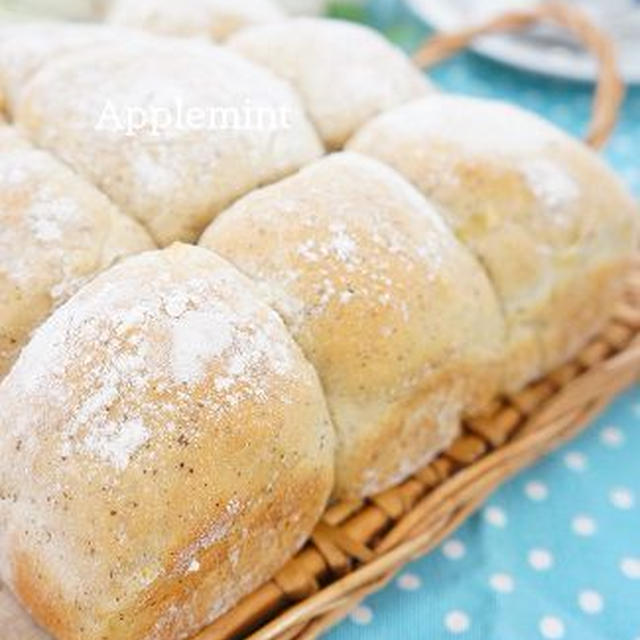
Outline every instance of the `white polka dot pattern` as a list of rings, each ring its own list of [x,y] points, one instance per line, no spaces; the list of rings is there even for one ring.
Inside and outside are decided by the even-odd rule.
[[[570,452],[566,454],[564,459],[566,466],[572,471],[578,472],[582,472],[586,470],[588,465],[587,459],[585,455],[579,452]]]
[[[405,573],[400,576],[397,581],[397,584],[400,589],[407,591],[414,591],[420,588],[421,584],[421,579],[416,575],[412,573]]]
[[[588,536],[592,536],[596,532],[597,526],[594,520],[590,516],[582,515],[577,515],[572,521],[572,530],[576,535],[585,537]]]
[[[526,495],[530,500],[538,502],[546,500],[548,496],[548,490],[547,486],[543,483],[538,481],[532,481],[527,484],[525,488]]]
[[[623,510],[629,510],[633,508],[635,504],[635,498],[633,492],[629,489],[625,487],[615,487],[609,494],[609,499],[612,505],[618,509]]]
[[[628,578],[632,580],[640,580],[640,557],[624,557],[620,562],[620,569],[623,575]]]
[[[503,509],[494,506],[490,506],[485,509],[484,513],[484,517],[487,522],[494,527],[503,528],[507,525],[507,518],[506,514]]]
[[[602,596],[597,591],[591,590],[585,590],[580,592],[578,599],[579,606],[582,611],[587,614],[597,614],[603,611],[604,605]]]
[[[531,567],[532,568],[537,571],[545,571],[550,569],[554,563],[553,555],[547,549],[535,548],[530,551],[528,555],[528,561]]]
[[[546,616],[541,619],[539,626],[541,637],[551,640],[558,640],[565,637],[565,627],[563,622],[559,618],[552,616]]]
[[[610,426],[603,429],[600,434],[601,441],[605,446],[613,448],[622,446],[624,442],[624,435],[622,431],[618,428],[614,426]]]
[[[372,622],[373,618],[373,613],[371,609],[367,606],[362,605],[355,608],[350,614],[350,618],[355,624],[360,625],[368,625]]]
[[[456,560],[460,559],[465,556],[466,550],[465,545],[460,541],[456,539],[452,539],[445,542],[442,547],[442,551],[444,555],[448,558],[452,560]]]
[[[496,573],[491,576],[489,582],[491,588],[497,592],[506,594],[513,592],[514,588],[514,581],[511,575],[504,573]]]
[[[445,618],[445,626],[447,630],[454,634],[461,634],[466,632],[470,626],[470,621],[468,616],[464,611],[455,610],[448,613]]]

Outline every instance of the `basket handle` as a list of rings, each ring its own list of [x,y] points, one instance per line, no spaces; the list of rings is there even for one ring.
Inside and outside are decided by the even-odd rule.
[[[586,136],[586,142],[598,150],[603,146],[611,135],[617,121],[621,104],[624,98],[625,88],[618,69],[615,47],[609,36],[593,23],[583,11],[559,2],[552,1],[543,3],[529,10],[506,12],[482,24],[454,32],[437,34],[422,45],[415,55],[414,61],[422,68],[428,68],[447,58],[470,43],[476,36],[503,31],[517,31],[539,21],[556,23],[574,34],[597,59],[599,63],[599,73],[592,105],[592,113]]]

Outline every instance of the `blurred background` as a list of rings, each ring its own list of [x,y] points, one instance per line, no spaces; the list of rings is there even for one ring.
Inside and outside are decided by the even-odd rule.
[[[559,30],[545,27],[531,30],[524,35],[504,36],[483,42],[480,47],[485,54],[548,72],[587,78],[592,75],[593,67],[573,41]],[[640,83],[640,0],[567,0],[582,8],[616,40],[620,52],[621,64],[628,79]],[[507,10],[525,9],[535,4],[538,0],[403,0],[408,6],[435,29],[455,29],[466,23],[482,21]],[[0,0],[1,16],[12,18],[34,15],[48,15],[76,19],[92,19],[104,12],[109,0]],[[336,14],[366,20],[368,11],[390,11],[400,0],[275,0],[290,12],[300,14]]]
[[[274,0],[291,13],[315,15],[325,14],[374,23],[406,46],[413,44],[410,36],[421,37],[423,33],[409,34],[401,32],[415,27],[417,18],[432,29],[451,30],[460,28],[471,23],[478,23],[510,10],[528,9],[540,0]],[[473,46],[475,50],[490,58],[536,72],[575,79],[592,80],[595,76],[595,64],[577,42],[560,29],[549,25],[533,27],[522,33],[484,38]],[[620,66],[624,77],[630,83],[640,84],[640,0],[566,0],[582,9],[614,39],[618,49]],[[46,16],[77,20],[99,19],[105,12],[110,0],[0,0],[0,19],[27,19],[34,16]],[[402,16],[401,10],[409,11],[410,17]]]

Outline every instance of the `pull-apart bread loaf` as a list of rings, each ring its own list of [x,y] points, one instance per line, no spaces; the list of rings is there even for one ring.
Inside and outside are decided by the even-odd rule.
[[[308,538],[329,500],[368,496],[401,481],[440,452],[457,436],[462,416],[479,410],[500,391],[513,392],[575,353],[608,318],[638,238],[635,205],[616,178],[588,149],[540,119],[504,104],[429,93],[429,86],[401,53],[364,28],[319,20],[292,20],[240,30],[224,48],[193,38],[166,38],[113,26],[19,25],[0,28],[0,92],[9,124],[0,124],[0,379],[0,543],[0,576],[41,625],[59,640],[182,640],[191,636],[277,572]],[[267,1],[113,2],[110,21],[176,34],[222,37],[248,23],[267,22],[280,14]],[[0,618],[19,614],[0,594]],[[178,244],[156,252],[151,237],[161,246],[200,239],[201,248]],[[183,20],[192,9],[199,24]]]
[[[461,412],[488,401],[497,389],[495,365],[502,354],[504,330],[498,304],[488,279],[474,257],[456,240],[435,210],[410,184],[386,166],[357,154],[336,154],[307,167],[294,176],[246,196],[219,217],[204,234],[200,244],[213,249],[253,279],[267,300],[282,314],[287,326],[319,373],[337,431],[335,495],[340,498],[365,496],[385,488],[410,474],[448,445],[458,432]]]
[[[285,13],[276,0],[111,0],[108,4],[106,15],[107,21],[113,24],[137,28],[164,35],[183,36],[205,36],[219,41],[224,39],[234,32],[249,25],[278,21],[285,18]]]
[[[510,105],[491,101],[435,94],[385,113],[364,126],[349,143],[347,148],[379,158],[403,174],[439,207],[440,213],[462,242],[472,249],[486,269],[498,293],[509,329],[509,348],[506,353],[504,389],[514,391],[568,359],[601,328],[610,315],[630,259],[637,247],[638,213],[636,205],[613,172],[587,147],[538,117]]]
[[[275,75],[229,51],[203,42],[140,35],[124,41],[82,49],[82,55],[56,55],[20,88],[12,117],[38,145],[51,151],[107,194],[125,212],[144,224],[158,243],[164,246],[175,240],[195,241],[215,215],[234,200],[262,184],[277,180],[323,154],[323,147],[294,91]]]
[[[276,313],[254,296],[253,285],[226,262],[203,248],[178,246],[129,258],[89,283],[40,328],[0,387],[0,457],[11,462],[0,468],[0,553],[2,577],[40,623],[62,640],[162,640],[187,638],[274,574],[306,540],[324,508],[333,483],[333,432],[319,380]]]
[[[153,243],[145,231],[131,219],[121,214],[105,196],[46,152],[36,150],[10,126],[0,124],[0,379],[4,376],[33,331],[54,309],[71,296],[86,281],[115,262],[120,257],[154,248]]]
[[[233,50],[266,67],[290,82],[300,94],[308,113],[328,148],[339,149],[356,130],[374,116],[391,108],[425,95],[433,90],[426,78],[411,62],[403,52],[392,45],[382,36],[370,28],[342,21],[316,18],[297,18],[244,29],[233,36],[227,43]]]

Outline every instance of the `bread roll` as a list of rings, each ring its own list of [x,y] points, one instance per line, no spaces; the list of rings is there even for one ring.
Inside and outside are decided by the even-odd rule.
[[[147,36],[144,40],[95,47],[78,56],[59,57],[43,67],[24,89],[14,118],[39,145],[51,150],[110,196],[121,209],[144,224],[161,246],[178,239],[194,241],[220,210],[256,186],[276,180],[321,155],[324,151],[293,90],[272,74],[230,52],[205,43]]]
[[[506,355],[505,389],[512,392],[570,358],[608,320],[630,258],[637,245],[637,208],[617,178],[591,150],[538,117],[500,102],[435,94],[387,113],[364,126],[349,143],[347,148],[377,157],[402,173],[441,208],[441,213],[461,240],[474,251],[487,270],[499,294],[508,323],[510,347]]]
[[[7,109],[15,108],[21,90],[30,78],[34,76],[43,65],[54,57],[69,53],[79,54],[83,49],[107,43],[117,43],[133,38],[141,38],[145,35],[122,29],[111,28],[100,25],[80,25],[61,22],[29,23],[20,22],[0,24],[0,89],[5,96]]]
[[[107,13],[107,20],[114,24],[138,28],[165,35],[182,36],[208,36],[218,40],[224,40],[232,33],[248,25],[283,19],[285,14],[274,0],[179,0],[112,0]]]
[[[0,628],[2,631],[2,640],[53,640],[46,632],[39,628],[22,607],[18,603],[13,595],[7,587],[0,583]]]
[[[317,376],[289,335],[277,314],[257,299],[248,280],[212,252],[177,244],[169,249],[131,257],[90,282],[40,328],[0,387],[0,523],[0,567],[5,580],[37,620],[61,640],[185,639],[272,576],[306,540],[325,506],[333,481],[333,432]]]
[[[229,46],[237,52],[270,69],[293,84],[302,97],[308,113],[327,146],[333,149],[341,148],[348,138],[370,118],[393,107],[425,95],[431,91],[431,87],[422,73],[405,55],[372,29],[344,21],[315,18],[297,18],[249,28],[241,31],[230,39]]]
[[[288,179],[248,195],[222,214],[204,234],[200,244],[213,249],[255,280],[266,299],[281,313],[291,332],[320,375],[337,432],[336,498],[362,497],[387,488],[413,472],[448,445],[458,432],[460,413],[493,397],[497,385],[494,364],[500,357],[505,335],[497,300],[481,268],[468,251],[458,243],[432,207],[405,180],[384,165],[355,154],[338,154],[321,160]]]
[[[34,149],[10,127],[0,125],[0,379],[5,374],[34,329],[47,317],[54,308],[67,299],[87,280],[123,256],[153,248],[152,240],[139,225],[119,212],[107,198],[45,152]]]

